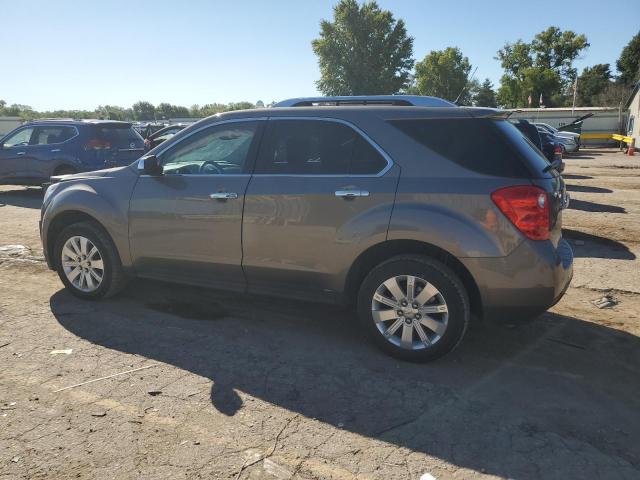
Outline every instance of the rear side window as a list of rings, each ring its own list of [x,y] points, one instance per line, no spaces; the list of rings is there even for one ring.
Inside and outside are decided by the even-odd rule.
[[[503,177],[530,177],[530,173],[523,164],[517,152],[510,146],[505,137],[495,123],[507,123],[488,119],[456,119],[399,120],[390,122],[396,127],[406,134],[426,147],[451,161],[457,163],[465,168],[482,174]],[[521,137],[520,133],[515,127],[509,126]]]
[[[49,127],[37,127],[35,138],[33,141],[34,144],[40,145],[55,144],[64,142],[76,136],[77,132],[75,128],[67,126],[53,126]]]
[[[351,174],[376,174],[385,168],[387,162],[374,147],[365,140],[358,132],[346,125],[332,121],[314,120],[271,120],[257,163],[255,173],[260,174],[346,175]]]
[[[130,126],[96,126],[95,129],[96,134],[99,138],[108,142],[113,146],[119,148],[129,148],[131,143],[138,144],[142,143],[143,141],[142,137]]]

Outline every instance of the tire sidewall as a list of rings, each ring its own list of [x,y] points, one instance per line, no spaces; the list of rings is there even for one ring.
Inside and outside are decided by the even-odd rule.
[[[405,258],[390,259],[373,269],[365,279],[362,284],[359,292],[357,305],[359,321],[367,333],[377,345],[392,356],[405,360],[420,362],[433,360],[444,355],[454,349],[460,342],[466,331],[470,317],[470,312],[468,296],[461,282],[451,270],[439,262],[425,257]],[[447,305],[449,314],[447,328],[444,334],[433,346],[418,350],[407,350],[394,345],[386,340],[375,324],[371,312],[373,295],[378,287],[385,281],[399,275],[411,275],[419,277],[434,285],[440,292],[444,298]]]
[[[89,300],[99,299],[105,296],[109,292],[113,277],[113,271],[114,261],[111,246],[106,244],[104,240],[95,227],[87,223],[77,223],[69,226],[63,229],[61,233],[57,236],[54,248],[54,256],[55,268],[60,278],[68,290],[77,297]],[[103,279],[99,287],[92,292],[84,292],[76,288],[67,278],[62,267],[62,261],[61,254],[64,246],[68,239],[75,236],[82,236],[90,240],[98,249],[101,255],[103,261],[104,267]]]

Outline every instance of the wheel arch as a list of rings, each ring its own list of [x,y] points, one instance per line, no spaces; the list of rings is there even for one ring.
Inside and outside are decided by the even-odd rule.
[[[57,237],[62,230],[68,226],[76,223],[85,222],[91,223],[98,227],[106,236],[112,244],[116,252],[121,256],[110,233],[101,222],[91,215],[85,212],[78,210],[66,210],[56,215],[50,222],[47,228],[46,235],[46,243],[45,247],[50,266],[55,267],[54,254],[54,250]]]
[[[415,254],[424,255],[438,260],[453,270],[460,278],[468,294],[472,313],[478,318],[482,318],[482,302],[480,293],[477,283],[469,271],[460,260],[450,253],[437,246],[424,242],[413,240],[387,240],[370,247],[359,255],[353,263],[346,277],[344,293],[349,303],[354,303],[361,283],[370,271],[377,265],[397,255]]]

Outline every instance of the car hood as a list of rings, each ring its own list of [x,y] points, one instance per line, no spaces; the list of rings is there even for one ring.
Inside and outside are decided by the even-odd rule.
[[[95,178],[114,177],[125,175],[131,175],[135,174],[130,166],[126,166],[122,167],[119,167],[94,171],[65,175],[52,176],[49,183],[56,183],[77,180],[86,180]]]

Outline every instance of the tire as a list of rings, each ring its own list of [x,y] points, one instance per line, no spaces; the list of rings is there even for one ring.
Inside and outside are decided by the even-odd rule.
[[[127,282],[118,253],[111,239],[101,226],[93,222],[80,222],[65,227],[58,235],[55,240],[53,261],[58,275],[69,292],[80,298],[88,300],[96,300],[113,296],[121,290]],[[93,244],[97,249],[98,255],[94,257],[94,272],[100,272],[100,268],[97,267],[98,261],[102,261],[102,273],[100,283],[92,276],[90,280],[97,288],[89,289],[88,280],[85,281],[87,286],[84,290],[70,280],[63,266],[63,250],[70,239],[78,239],[82,237],[88,240],[87,245]],[[66,267],[75,270],[81,267]],[[84,271],[78,275],[82,276]]]
[[[467,329],[470,319],[470,305],[468,295],[458,276],[449,268],[437,260],[425,256],[413,255],[406,255],[391,258],[372,269],[361,284],[357,301],[358,318],[361,326],[376,345],[391,356],[404,360],[418,362],[428,362],[443,356],[453,350],[461,341]],[[381,295],[394,302],[396,296],[382,286],[396,277],[395,284],[400,286],[399,293],[407,294],[407,278],[414,277],[416,305],[399,306],[397,310],[389,305],[377,302]],[[410,332],[406,335],[411,338],[411,344],[402,339],[406,327]],[[390,317],[389,319],[376,322],[374,315],[379,316]],[[395,325],[398,330],[388,338],[383,331],[388,335]],[[412,308],[421,304],[423,298],[429,299],[420,308]],[[424,296],[419,295],[424,289]],[[432,296],[434,289],[438,292]],[[397,314],[403,309],[402,315]]]

